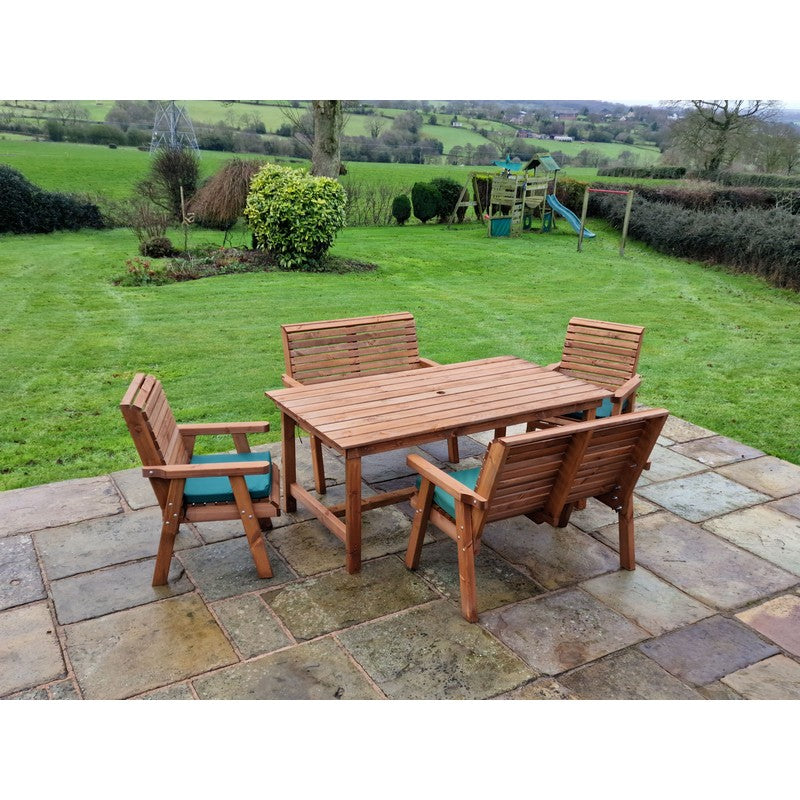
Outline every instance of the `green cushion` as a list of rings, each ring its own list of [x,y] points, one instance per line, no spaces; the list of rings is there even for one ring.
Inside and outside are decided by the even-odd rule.
[[[185,483],[184,495],[187,502],[194,503],[233,502],[234,498],[229,478],[224,476],[218,477],[188,478]],[[249,453],[225,453],[201,455],[194,455],[191,460],[192,464],[258,461],[271,461],[271,456],[269,452],[253,452]],[[260,499],[269,497],[272,484],[272,473],[244,476],[250,494],[253,499]]]
[[[599,419],[612,416],[613,404],[609,397],[603,399],[596,412],[596,418]],[[578,420],[582,420],[585,418],[583,412],[577,412],[564,415],[567,417]],[[629,401],[626,401],[623,405],[623,411],[627,413],[629,405]]]
[[[435,487],[432,501],[451,517],[455,519],[455,499],[443,489]],[[474,490],[481,468],[477,467],[469,469],[458,471],[450,475],[469,488]],[[418,477],[416,483],[418,489],[422,479]]]

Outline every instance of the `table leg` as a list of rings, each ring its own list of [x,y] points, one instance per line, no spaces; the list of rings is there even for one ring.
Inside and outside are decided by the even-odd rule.
[[[346,493],[345,526],[346,565],[348,573],[354,573],[360,571],[361,563],[361,527],[362,517],[361,494],[361,457],[346,454]]]
[[[291,492],[291,487],[296,481],[295,421],[282,411],[281,418],[282,450],[283,507],[286,512],[296,511],[297,505],[296,500]]]

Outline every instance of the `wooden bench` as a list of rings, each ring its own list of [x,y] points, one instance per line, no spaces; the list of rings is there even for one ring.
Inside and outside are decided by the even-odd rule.
[[[270,578],[272,573],[261,530],[272,528],[271,517],[279,515],[280,474],[267,452],[251,453],[246,434],[267,432],[269,422],[243,422],[178,424],[167,401],[161,382],[151,375],[137,373],[119,405],[143,464],[143,475],[149,479],[162,511],[162,527],[153,580],[153,586],[166,585],[176,536],[181,523],[241,519],[259,577]],[[231,434],[237,453],[193,455],[196,436]]]
[[[488,447],[482,467],[448,474],[417,455],[409,455],[406,463],[420,474],[419,488],[411,501],[415,511],[405,563],[409,569],[416,569],[419,563],[424,535],[429,521],[457,542],[462,614],[469,621],[477,621],[477,602],[474,560],[485,524],[521,515],[558,527],[566,526],[573,508],[582,500],[593,497],[619,513],[620,567],[630,570],[635,569],[633,506],[633,490],[668,415],[664,408],[624,414],[586,422],[576,422],[542,430],[496,439]]]
[[[414,317],[408,312],[281,325],[286,371],[282,378],[285,387],[296,387],[357,377],[364,377],[433,366],[438,363],[420,356]],[[324,494],[326,490],[321,444],[317,437],[311,436],[310,441],[315,487],[319,494]],[[448,437],[448,460],[454,464],[459,461],[457,436]]]

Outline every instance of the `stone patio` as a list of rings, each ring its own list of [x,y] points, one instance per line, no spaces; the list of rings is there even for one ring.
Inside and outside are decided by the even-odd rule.
[[[342,544],[304,511],[280,517],[266,539],[275,577],[258,580],[239,523],[182,525],[168,587],[150,587],[160,523],[153,495],[139,469],[0,493],[0,698],[14,699],[800,699],[800,468],[679,419],[670,417],[636,493],[637,570],[618,571],[615,514],[593,500],[561,530],[520,518],[488,526],[477,562],[480,621],[472,626],[460,617],[455,545],[440,533],[429,532],[418,572],[406,571],[402,560],[410,528],[408,503],[365,513],[362,572],[347,575]],[[402,451],[364,459],[364,494],[406,485],[413,480]],[[344,467],[336,456],[326,452],[330,503],[342,499]],[[488,436],[462,439],[462,468],[476,465]],[[414,449],[445,469],[446,447],[438,443]],[[312,486],[306,440],[298,446],[299,480]],[[280,444],[268,446],[279,459]]]

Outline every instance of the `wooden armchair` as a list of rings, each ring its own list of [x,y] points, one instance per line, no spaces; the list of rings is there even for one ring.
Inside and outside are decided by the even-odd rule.
[[[613,396],[604,400],[595,413],[596,418],[603,418],[633,411],[637,392],[641,383],[641,376],[636,373],[644,331],[643,327],[574,317],[569,321],[562,354],[561,361],[551,364],[549,368],[605,388],[613,392]],[[559,422],[559,420],[544,420],[542,425],[529,424],[528,430]],[[583,419],[583,414],[570,415],[570,419]]]
[[[420,368],[436,366],[437,362],[420,357],[414,317],[408,312],[390,314],[281,325],[286,371],[282,378],[284,386],[293,387]],[[310,436],[312,462],[316,491],[323,495],[326,490],[321,444],[316,437]],[[448,460],[454,464],[459,461],[457,436],[448,437]]]
[[[261,531],[272,527],[271,517],[279,515],[279,473],[268,452],[251,453],[246,434],[268,431],[268,422],[247,422],[188,424],[177,424],[160,383],[154,376],[137,373],[120,403],[120,407],[143,464],[143,475],[149,479],[162,511],[162,527],[153,580],[153,586],[166,585],[176,536],[181,522],[241,519],[258,575],[268,579],[273,575]],[[231,434],[237,453],[192,455],[197,435]]]
[[[406,462],[420,474],[418,490],[411,500],[415,513],[405,562],[408,569],[416,569],[419,563],[424,535],[429,521],[457,542],[462,614],[469,621],[477,621],[477,602],[474,560],[485,524],[520,515],[558,527],[566,526],[573,509],[579,501],[593,497],[619,513],[620,567],[630,570],[635,569],[633,506],[633,490],[668,415],[664,408],[630,413],[586,422],[574,422],[530,433],[496,439],[489,445],[482,467],[447,474],[417,455],[409,455]]]

